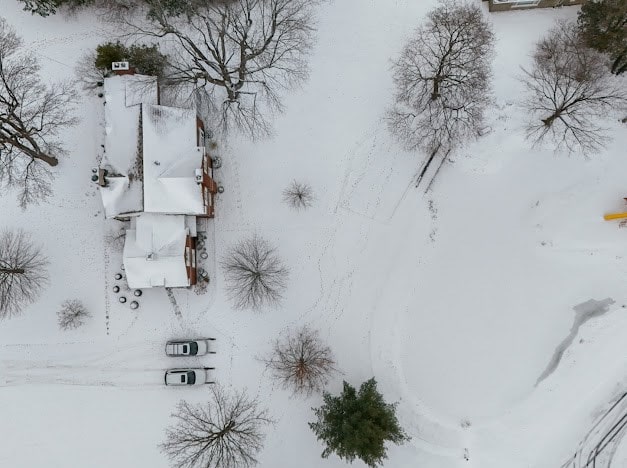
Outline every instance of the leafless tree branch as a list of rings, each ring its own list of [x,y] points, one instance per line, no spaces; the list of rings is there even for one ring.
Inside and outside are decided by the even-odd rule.
[[[478,4],[446,0],[428,14],[428,21],[418,28],[393,65],[394,80],[396,88],[395,104],[388,116],[389,129],[410,149],[420,149],[430,154],[452,149],[469,138],[476,138],[482,127],[485,107],[491,102],[490,91],[490,61],[493,50],[494,36],[489,23]]]
[[[5,231],[0,234],[0,319],[6,318],[17,315],[21,312],[23,306],[35,301],[43,288],[48,282],[46,267],[48,262],[41,250],[32,243],[28,234],[20,230],[15,231]]]
[[[52,178],[50,168],[58,165],[58,156],[63,154],[63,149],[57,138],[60,129],[76,124],[76,119],[72,115],[72,108],[76,98],[70,83],[58,83],[48,86],[43,84],[38,76],[39,66],[33,55],[21,49],[22,41],[4,19],[0,18],[0,187],[17,189],[20,206],[24,207],[47,198],[51,193],[50,185]]]
[[[308,184],[294,181],[283,191],[283,201],[293,208],[299,210],[311,207],[315,198],[312,187]]]
[[[608,73],[606,58],[601,54],[589,48],[582,42],[576,23],[560,21],[547,36],[538,42],[533,58],[533,68],[529,70],[523,69],[523,81],[527,89],[528,93],[523,105],[532,119],[527,126],[527,136],[536,146],[547,140],[553,141],[557,149],[564,149],[570,153],[578,151],[588,154],[599,151],[608,139],[607,130],[600,125],[603,119],[627,104],[627,87],[624,81]]]
[[[161,450],[166,454],[176,468],[247,468],[257,464],[256,455],[262,450],[264,437],[263,427],[273,422],[269,417],[266,409],[260,409],[257,401],[248,397],[244,391],[229,395],[216,383],[210,386],[210,401],[205,404],[194,405],[183,400],[179,402],[176,410],[172,415],[175,421],[173,425],[167,429],[165,441],[160,445]]]
[[[83,325],[86,319],[91,315],[81,301],[77,300],[65,300],[61,306],[61,309],[57,312],[59,328],[63,330],[75,329]]]
[[[291,389],[294,395],[310,396],[313,392],[321,392],[328,382],[329,376],[337,371],[333,354],[330,348],[321,341],[318,331],[311,329],[307,325],[297,330],[290,330],[284,338],[275,340],[271,355],[263,360],[275,377],[282,385],[284,389]]]
[[[131,35],[161,40],[169,53],[171,71],[164,84],[176,86],[202,104],[202,111],[213,121],[219,121],[218,131],[238,128],[253,138],[264,136],[270,132],[269,113],[282,111],[282,93],[303,81],[309,75],[305,57],[311,48],[313,34],[312,5],[317,1],[305,0],[237,0],[230,2],[203,2],[184,14],[176,16],[168,14],[168,0],[152,0],[150,18],[143,22],[121,19]]]
[[[232,247],[222,261],[222,266],[225,271],[227,286],[230,296],[238,309],[248,308],[258,309],[267,304],[272,305],[279,302],[286,287],[287,279],[289,271],[278,256],[275,249],[265,240],[256,235],[243,240]]]

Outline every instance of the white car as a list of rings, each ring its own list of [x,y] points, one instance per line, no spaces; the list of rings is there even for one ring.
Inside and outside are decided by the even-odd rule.
[[[200,339],[191,339],[173,340],[166,343],[165,351],[168,356],[202,356],[208,354],[215,354],[214,346],[215,338],[202,338]]]
[[[165,385],[172,386],[179,386],[196,385],[211,384],[215,383],[214,374],[215,368],[182,368],[180,369],[170,369],[165,372]]]

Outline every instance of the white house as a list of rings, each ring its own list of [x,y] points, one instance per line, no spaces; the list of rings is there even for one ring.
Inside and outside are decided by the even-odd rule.
[[[105,119],[105,133],[104,152],[98,172],[98,180],[106,217],[129,221],[131,226],[126,232],[123,261],[129,286],[133,288],[144,288],[156,286],[181,287],[196,284],[196,217],[214,218],[214,204],[217,185],[213,178],[213,161],[205,146],[204,124],[194,110],[160,105],[159,87],[156,78],[127,72],[104,79]]]

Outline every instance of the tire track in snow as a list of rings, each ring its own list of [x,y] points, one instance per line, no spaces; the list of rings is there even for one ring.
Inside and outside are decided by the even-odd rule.
[[[3,358],[0,362],[0,387],[27,385],[42,385],[51,384],[89,386],[110,386],[131,387],[151,385],[163,385],[163,372],[169,367],[168,358],[163,354],[161,342],[142,342],[134,344],[114,345],[109,341],[93,342],[74,342],[32,345],[26,344],[0,346]]]
[[[354,277],[359,267],[353,266],[347,270],[339,267],[336,253],[343,234],[349,229],[354,233],[356,223],[362,234],[355,241],[352,258],[359,264],[363,261],[369,246],[373,223],[386,225],[394,221],[400,206],[412,192],[414,177],[410,177],[399,193],[399,198],[391,207],[383,205],[383,194],[394,174],[391,168],[394,164],[389,164],[376,174],[376,155],[382,142],[376,131],[375,135],[368,146],[361,141],[349,154],[350,161],[343,180],[343,186],[333,211],[336,216],[336,223],[328,235],[318,259],[318,268],[320,279],[320,294],[310,309],[298,318],[301,322],[315,309],[323,308],[324,315],[330,322],[325,324],[330,330],[343,313],[342,301],[348,301],[352,293]],[[470,448],[468,448],[468,461],[464,461],[464,447],[472,442],[463,438],[462,429],[458,426],[441,423],[435,415],[429,413],[421,402],[414,398],[406,383],[402,369],[395,369],[399,359],[391,359],[387,356],[377,354],[376,342],[400,343],[398,339],[387,340],[380,334],[387,330],[398,334],[398,327],[386,312],[385,322],[370,327],[367,337],[371,351],[371,361],[374,376],[387,376],[388,381],[395,382],[401,393],[401,405],[405,406],[414,438],[412,444],[419,450],[462,463],[470,463]],[[379,314],[377,305],[373,305],[371,314]],[[359,153],[365,149],[367,154],[364,160]],[[353,200],[360,201],[359,207],[354,205]],[[336,271],[347,271],[339,276]],[[378,286],[377,290],[382,291],[384,286]],[[376,185],[370,182],[376,177]],[[372,293],[380,297],[381,293]]]

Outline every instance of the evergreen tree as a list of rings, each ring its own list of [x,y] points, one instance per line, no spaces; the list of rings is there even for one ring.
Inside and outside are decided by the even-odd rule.
[[[63,5],[66,5],[71,8],[75,8],[84,6],[93,2],[93,0],[18,0],[24,3],[24,10],[44,17],[55,14],[57,12],[57,8]]]
[[[118,41],[114,42],[108,42],[97,46],[96,51],[95,66],[97,69],[110,71],[112,62],[119,62],[124,60],[128,60],[128,50],[125,45],[122,44]]]
[[[619,74],[627,72],[627,2],[623,0],[592,0],[583,4],[578,16],[578,24],[583,39],[588,46],[601,52],[608,54],[612,61],[611,69],[612,73]]]
[[[162,77],[164,74],[164,69],[168,58],[158,50],[157,45],[134,44],[128,48],[128,57],[130,64],[134,67],[141,73],[146,75]]]
[[[20,0],[24,5],[24,10],[45,17],[56,13],[56,9],[59,5],[59,0]]]
[[[96,69],[103,70],[105,74],[110,71],[112,62],[128,61],[131,67],[135,68],[138,72],[146,75],[162,77],[167,60],[166,56],[160,53],[156,45],[134,44],[128,47],[118,41],[116,42],[108,42],[97,46],[94,64]]]
[[[326,459],[331,453],[335,453],[341,458],[351,462],[357,457],[371,467],[375,467],[387,458],[385,442],[390,441],[396,444],[400,444],[409,439],[399,424],[395,412],[397,404],[386,403],[376,387],[376,380],[372,378],[362,384],[358,392],[348,383],[344,381],[342,393],[336,397],[324,391],[323,395],[324,403],[320,408],[312,408],[318,420],[308,424],[318,438],[327,445],[321,456]]]
[[[121,7],[125,9],[134,8],[140,6],[148,6],[147,13],[148,17],[153,17],[158,12],[162,12],[171,17],[178,16],[184,14],[192,14],[196,7],[204,3],[228,3],[236,0],[105,0],[96,2],[96,0],[17,0],[24,4],[24,10],[45,17],[56,14],[59,7],[66,6],[71,10],[86,6],[95,4],[100,7],[105,9]]]

